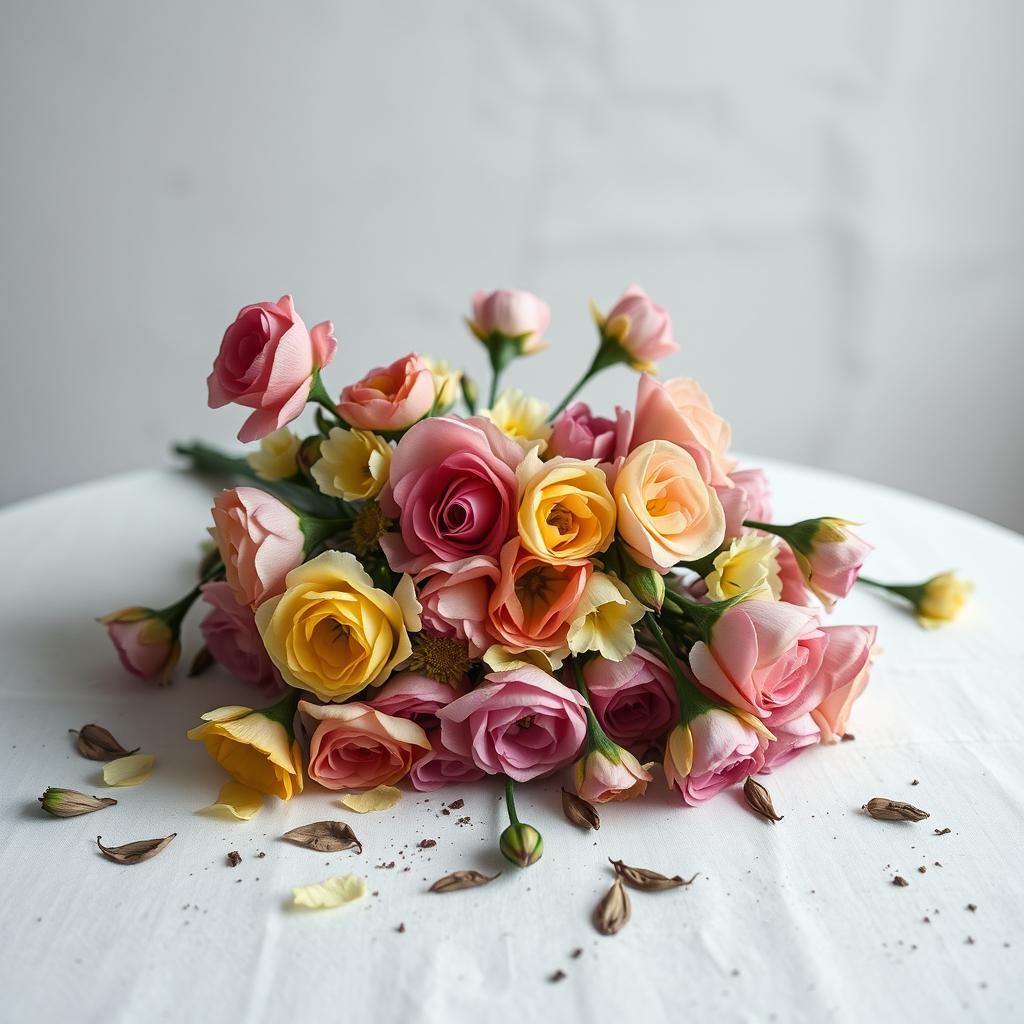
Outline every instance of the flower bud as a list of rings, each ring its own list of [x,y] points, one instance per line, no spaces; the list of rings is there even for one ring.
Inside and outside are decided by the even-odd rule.
[[[461,380],[462,393],[465,402],[471,414],[475,415],[477,409],[479,398],[479,394],[478,387],[475,380],[464,374]]]
[[[38,800],[43,810],[50,814],[60,817],[71,817],[93,812],[111,806],[116,805],[117,801],[111,798],[102,798],[91,796],[72,790],[53,787],[48,787],[42,796]]]
[[[922,596],[916,604],[916,613],[919,622],[928,628],[933,628],[953,620],[960,612],[973,588],[970,583],[960,579],[953,572],[946,572],[933,577],[924,584]]]
[[[102,616],[98,621],[105,625],[125,669],[138,678],[165,686],[169,682],[180,655],[179,623],[165,621],[163,613],[145,607],[130,607]]]
[[[632,284],[605,317],[601,317],[598,322],[603,338],[613,339],[621,349],[623,359],[635,369],[643,371],[654,371],[656,361],[678,351],[678,345],[673,341],[671,319],[665,310],[652,301],[643,290]]]
[[[621,552],[621,565],[622,578],[638,601],[655,612],[660,612],[665,600],[666,588],[664,577],[654,570],[640,565]]]
[[[491,350],[496,346],[508,349],[508,355],[530,355],[546,347],[543,335],[550,321],[550,309],[546,303],[531,293],[520,289],[500,289],[491,293],[477,292],[472,299],[473,319],[468,323],[475,336]]]
[[[316,484],[312,476],[311,467],[321,459],[321,444],[325,437],[318,435],[314,435],[304,439],[300,444],[296,458],[296,462],[298,470],[304,478]]]
[[[508,826],[500,836],[499,847],[502,854],[509,862],[519,867],[524,868],[536,863],[541,857],[543,853],[543,840],[541,834],[533,827],[527,824],[519,823]]]

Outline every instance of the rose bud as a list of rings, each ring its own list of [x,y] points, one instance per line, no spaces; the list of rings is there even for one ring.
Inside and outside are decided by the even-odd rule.
[[[525,868],[537,862],[543,854],[543,840],[539,831],[532,826],[522,823],[514,823],[504,830],[499,839],[499,848],[504,857],[511,863],[519,867]]]
[[[626,355],[627,360],[635,370],[650,371],[654,369],[656,361],[678,351],[680,347],[672,340],[672,325],[670,316],[664,309],[653,302],[641,288],[635,284],[630,286],[599,324],[603,337],[615,339]]]
[[[960,613],[973,589],[972,584],[959,578],[952,572],[945,572],[935,576],[924,583],[907,585],[881,583],[863,576],[859,577],[861,582],[903,597],[913,605],[918,622],[926,628],[936,628],[953,620]]]
[[[500,289],[490,293],[478,292],[472,298],[473,318],[468,323],[475,336],[491,350],[511,344],[510,358],[515,355],[531,355],[547,347],[543,337],[550,320],[550,308],[545,302],[528,291],[517,289]]]
[[[123,666],[129,673],[143,680],[165,685],[169,682],[181,653],[179,636],[180,618],[175,615],[176,606],[171,609],[158,610],[142,607],[125,608],[102,617],[97,620],[105,625]]]
[[[594,803],[628,800],[643,795],[652,776],[630,752],[614,744],[609,743],[600,745],[575,763],[574,773],[577,792],[584,800]]]

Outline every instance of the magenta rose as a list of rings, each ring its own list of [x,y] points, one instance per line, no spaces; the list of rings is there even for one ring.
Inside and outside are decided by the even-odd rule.
[[[519,782],[528,781],[571,762],[576,756],[586,736],[586,712],[580,696],[540,669],[527,665],[512,670],[488,675],[479,687],[439,711],[444,745],[456,755],[470,759],[486,774],[505,774]]]
[[[494,559],[485,557],[474,557],[448,564],[440,563],[428,566],[414,579],[419,586],[418,598],[421,605],[421,618],[423,630],[432,635],[452,638],[466,642],[471,658],[479,658],[494,642],[489,629],[488,604],[500,577],[500,571]]]
[[[433,407],[436,396],[433,373],[418,354],[410,353],[387,366],[373,369],[362,379],[344,388],[338,406],[339,413],[348,424],[359,429],[375,431],[398,431],[406,428],[424,417]]]
[[[254,410],[239,431],[238,440],[248,443],[270,434],[298,416],[307,402],[314,372],[326,366],[333,358],[337,347],[332,324],[325,321],[308,330],[294,307],[291,296],[285,295],[277,303],[263,302],[244,307],[226,331],[208,381],[208,402],[212,409],[234,403]]]
[[[212,607],[199,626],[207,648],[216,661],[238,679],[255,684],[269,695],[281,692],[285,685],[267,652],[256,626],[252,609],[238,603],[229,584],[224,581],[205,583],[201,589],[204,600]]]
[[[505,541],[516,532],[517,496],[516,468],[523,459],[524,450],[489,421],[478,416],[467,420],[449,416],[428,419],[414,425],[402,438],[392,456],[390,482],[379,498],[385,514],[399,521],[399,531],[386,534],[380,541],[393,570],[417,574],[433,562],[452,563],[474,556],[496,557]]]
[[[818,744],[821,739],[821,731],[810,712],[783,724],[773,724],[772,729],[775,739],[768,741],[765,751],[764,764],[760,772],[769,773],[785,764],[807,748]]]
[[[594,415],[587,404],[578,402],[571,405],[555,420],[545,453],[546,456],[563,456],[584,460],[595,459],[603,463],[610,463],[627,454],[632,422],[631,414],[627,411],[617,408],[615,420]]]
[[[639,647],[619,663],[596,657],[585,664],[584,672],[591,708],[605,732],[617,742],[627,746],[635,746],[663,737],[679,718],[678,702],[674,683],[668,670],[658,658],[643,648]]]
[[[411,672],[394,674],[383,687],[367,702],[370,706],[387,715],[408,719],[415,722],[425,729],[437,727],[437,712],[465,692],[465,685],[456,688],[428,677]]]
[[[486,775],[471,759],[454,754],[444,746],[439,728],[427,734],[431,747],[431,752],[414,763],[409,774],[409,779],[414,789],[421,792],[429,792],[450,784],[476,782]]]

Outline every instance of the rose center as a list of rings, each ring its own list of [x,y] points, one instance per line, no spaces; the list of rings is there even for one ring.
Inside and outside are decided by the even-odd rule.
[[[516,724],[520,729],[528,729],[532,727],[534,723],[534,715],[527,715],[517,721]]]
[[[553,526],[561,535],[570,532],[573,521],[573,515],[562,504],[556,503],[549,511],[546,517],[547,524]]]

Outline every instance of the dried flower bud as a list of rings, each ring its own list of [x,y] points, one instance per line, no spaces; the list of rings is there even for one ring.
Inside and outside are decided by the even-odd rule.
[[[631,904],[628,894],[623,886],[621,877],[616,877],[611,888],[595,909],[593,917],[594,925],[601,934],[608,935],[613,935],[620,931],[630,919],[631,913]]]
[[[697,873],[687,880],[678,875],[670,877],[648,869],[632,867],[620,861],[609,859],[617,876],[630,886],[642,891],[660,891],[682,886],[689,886],[696,879]]]
[[[198,650],[191,663],[187,675],[191,679],[204,673],[217,662],[206,646],[204,645]]]
[[[444,893],[482,886],[492,881],[499,876],[500,872],[493,876],[487,876],[474,870],[457,871],[439,879],[431,885],[430,892]]]
[[[62,817],[71,817],[93,812],[111,806],[116,805],[117,801],[111,798],[100,798],[88,795],[72,790],[48,787],[42,796],[38,798],[43,810],[55,816]]]
[[[298,827],[283,834],[281,838],[300,846],[320,852],[336,852],[355,848],[357,853],[362,854],[362,845],[349,825],[340,821],[325,820]]]
[[[155,856],[168,846],[175,837],[176,833],[162,838],[137,841],[116,847],[105,847],[101,841],[102,836],[98,836],[96,841],[98,847],[105,857],[117,863],[128,865],[133,865],[149,859]]]
[[[929,813],[908,803],[878,797],[870,800],[863,808],[871,817],[881,820],[917,822],[929,818]]]
[[[125,749],[113,736],[108,730],[101,726],[94,724],[85,724],[76,733],[76,745],[79,752],[83,757],[97,761],[107,761],[136,753],[140,748],[129,750]],[[68,730],[74,734],[76,730]]]
[[[585,829],[600,830],[600,816],[592,804],[562,787],[562,804],[563,812],[567,820],[576,825]]]
[[[499,841],[499,848],[504,857],[511,863],[519,867],[525,868],[537,862],[543,854],[543,839],[538,830],[527,824],[520,823],[511,825],[502,832]]]
[[[773,823],[783,820],[783,816],[778,815],[774,807],[772,799],[768,790],[752,776],[748,776],[743,791],[748,806],[755,812]]]

